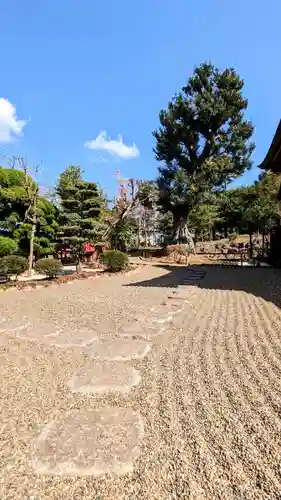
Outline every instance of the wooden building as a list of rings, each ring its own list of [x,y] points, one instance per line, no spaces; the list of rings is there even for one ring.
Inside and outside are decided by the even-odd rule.
[[[281,119],[276,131],[269,149],[264,160],[258,167],[264,170],[270,170],[275,173],[281,173]],[[277,198],[281,200],[281,186]]]
[[[271,144],[265,158],[258,168],[265,170],[269,170],[277,174],[281,174],[281,119],[276,131]],[[281,226],[279,225],[272,229],[271,233],[270,242],[270,252],[269,259],[270,263],[279,267],[281,266]],[[278,200],[281,200],[281,184],[280,186],[278,196]]]

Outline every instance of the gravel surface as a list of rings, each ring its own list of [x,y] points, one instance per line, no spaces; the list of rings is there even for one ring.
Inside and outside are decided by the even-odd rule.
[[[219,269],[206,266],[207,274],[199,286],[186,286],[179,291],[188,301],[166,332],[153,338],[152,347],[144,359],[130,361],[130,365],[141,373],[141,381],[129,394],[111,393],[107,395],[72,393],[67,388],[67,381],[91,360],[83,348],[62,349],[42,343],[20,340],[11,335],[1,334],[0,353],[1,394],[0,499],[87,499],[98,500],[243,499],[276,500],[281,498],[281,443],[280,438],[281,418],[281,312],[279,307],[281,272],[270,269]],[[1,314],[15,324],[25,317],[35,325],[52,322],[56,325],[76,329],[82,323],[84,328],[92,328],[102,336],[118,333],[118,329],[138,317],[149,325],[157,304],[167,304],[172,285],[183,281],[185,271],[179,268],[166,269],[147,266],[130,275],[86,281],[23,293],[11,292],[1,294]],[[65,412],[99,410],[108,407],[128,408],[141,415],[144,426],[144,435],[133,472],[120,476],[55,476],[34,474],[30,454],[30,444],[49,421]]]

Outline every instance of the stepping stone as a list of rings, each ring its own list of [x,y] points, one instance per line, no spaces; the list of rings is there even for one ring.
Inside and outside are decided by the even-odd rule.
[[[96,333],[92,330],[87,330],[86,329],[82,330],[69,332],[60,332],[49,336],[48,339],[51,345],[62,348],[84,347],[90,344],[97,339]]]
[[[143,359],[148,353],[151,347],[148,343],[144,341],[139,339],[127,338],[117,338],[98,342],[92,344],[88,347],[86,352],[91,356],[99,358],[100,360],[113,361],[126,361],[130,360]]]
[[[160,325],[167,323],[171,323],[173,320],[173,315],[176,313],[172,312],[174,313],[167,312],[169,313],[166,313],[166,316],[160,317],[156,316],[152,318],[152,321],[157,324],[162,324]]]
[[[68,388],[74,393],[84,393],[86,394],[103,393],[111,391],[119,392],[123,394],[129,393],[131,389],[139,384],[141,380],[141,376],[139,372],[132,367],[116,363],[104,363],[98,366],[98,364],[90,368],[85,367],[68,382]]]
[[[150,311],[152,314],[151,316],[153,320],[159,318],[163,318],[164,319],[168,317],[166,316],[170,316],[174,313],[171,311],[169,311],[168,307],[164,305],[160,305],[156,307],[151,309]],[[165,321],[169,321],[168,319]],[[172,318],[171,319],[172,321]]]
[[[14,322],[16,321],[3,320],[0,324],[0,332],[13,333],[23,332],[28,329],[31,325],[27,320],[25,323]]]
[[[179,294],[178,290],[176,293],[175,291],[172,295],[168,295],[167,299],[172,302],[176,302],[178,301],[180,303],[184,304],[185,300],[186,302],[186,297],[184,296],[181,297]]]
[[[171,296],[173,297],[169,297],[164,301],[163,301],[161,305],[164,305],[168,307],[169,308],[175,308],[184,307],[185,301],[184,299],[176,297],[177,296]]]
[[[185,303],[180,300],[176,301],[176,300],[171,301],[167,300],[164,305],[168,306],[167,307],[167,311],[171,311],[174,315],[178,314],[183,311],[184,304]]]
[[[30,325],[30,327],[23,330],[19,330],[15,332],[17,337],[21,339],[21,340],[38,341],[44,342],[48,341],[48,337],[50,336],[54,336],[58,334],[58,329],[56,332],[55,328],[49,325],[41,325],[36,328],[35,328]]]
[[[142,323],[136,320],[132,322],[124,327],[118,332],[118,336],[120,337],[129,338],[133,338],[140,337],[144,339],[146,339],[150,337],[154,334],[158,334],[159,326],[152,323]]]
[[[31,449],[32,465],[36,473],[57,475],[100,476],[106,474],[122,475],[133,471],[133,464],[140,454],[140,443],[144,433],[143,421],[139,413],[129,408],[113,408],[108,407],[98,410],[75,410],[60,415],[58,419],[47,424],[43,429],[38,438],[33,441]]]

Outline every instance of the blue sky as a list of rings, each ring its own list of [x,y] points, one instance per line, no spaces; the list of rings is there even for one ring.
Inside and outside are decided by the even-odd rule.
[[[181,87],[192,72],[195,65],[211,60],[220,67],[234,66],[245,81],[245,95],[249,100],[248,117],[254,122],[256,147],[253,159],[256,164],[263,160],[280,118],[281,42],[281,0],[203,0],[199,1],[183,0],[109,0],[105,2],[93,0],[49,0],[45,2],[32,0],[1,0],[1,29],[0,34],[2,67],[0,89],[0,148],[8,153],[27,157],[30,163],[43,162],[39,180],[41,184],[53,184],[61,171],[70,163],[82,165],[87,178],[101,183],[111,196],[115,191],[115,173],[118,168],[123,177],[152,178],[156,175],[157,165],[152,151],[153,145],[152,131],[158,125],[158,112]],[[243,183],[249,183],[258,175],[255,169],[244,176]],[[9,143],[10,136],[22,130],[22,136]],[[93,147],[106,148],[110,151],[85,147],[86,142]],[[12,103],[16,109],[17,120],[13,114]],[[123,145],[114,141],[120,141],[119,134],[123,139]]]

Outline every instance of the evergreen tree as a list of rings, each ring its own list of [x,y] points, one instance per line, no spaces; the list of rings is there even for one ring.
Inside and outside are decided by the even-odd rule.
[[[156,159],[164,164],[159,168],[160,174],[158,179],[161,206],[167,211],[172,211],[174,222],[174,239],[178,241],[186,237],[186,223],[189,212],[204,199],[205,193],[221,187],[242,174],[247,169],[251,166],[251,154],[254,148],[254,144],[251,140],[253,129],[251,122],[245,120],[243,114],[247,107],[247,101],[242,94],[243,82],[232,68],[221,71],[210,64],[205,63],[194,69],[194,74],[189,79],[187,83],[169,104],[167,110],[162,110],[159,115],[160,123],[159,129],[154,132],[156,143],[155,151]]]
[[[28,255],[30,248],[30,242],[32,234],[32,224],[26,217],[26,213],[29,206],[30,202],[26,188],[26,180],[24,172],[19,170],[0,167],[0,230],[1,234],[9,237],[16,241],[18,245],[18,251],[23,255]],[[36,224],[34,238],[34,252],[37,258],[54,252],[54,247],[57,213],[57,209],[54,204],[43,197],[39,196],[36,203]],[[38,189],[37,185],[29,175],[27,178],[28,185]]]
[[[83,245],[87,242],[95,242],[99,240],[101,229],[104,227],[99,218],[103,205],[103,201],[100,196],[98,187],[96,183],[83,181],[81,167],[70,165],[60,176],[56,191],[59,198],[59,207],[60,213],[59,220],[58,239],[60,243],[68,246],[73,251],[78,265],[83,254]]]

